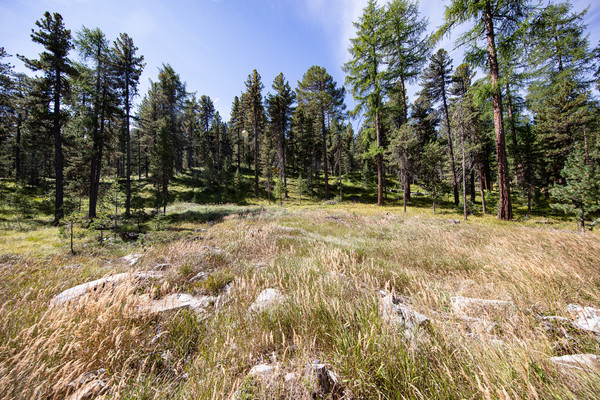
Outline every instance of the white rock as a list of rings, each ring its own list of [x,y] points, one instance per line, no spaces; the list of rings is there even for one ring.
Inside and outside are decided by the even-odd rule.
[[[327,394],[332,392],[339,384],[339,379],[335,373],[329,369],[327,365],[316,362],[312,362],[306,366],[306,375],[313,378],[315,386],[314,388],[316,393],[321,394]]]
[[[108,388],[105,382],[98,380],[94,380],[87,383],[82,386],[72,394],[67,397],[67,400],[87,400],[95,398],[97,396],[107,392]]]
[[[501,300],[493,300],[463,297],[457,296],[450,299],[453,313],[477,318],[488,315],[497,315],[512,316],[514,313],[515,307],[513,302]]]
[[[276,371],[277,367],[276,365],[260,364],[255,366],[249,371],[248,375],[251,376],[257,376],[264,377],[268,376],[272,374]]]
[[[575,325],[580,328],[589,331],[600,333],[600,309],[589,307],[584,307],[577,305],[573,304],[569,304],[566,308],[567,311],[574,320]]]
[[[215,301],[215,298],[211,296],[202,296],[198,297],[183,293],[169,295],[159,300],[153,300],[141,307],[142,312],[148,312],[151,314],[161,313],[184,308],[189,308],[198,313],[205,313],[209,307],[213,305]]]
[[[286,382],[289,382],[295,380],[297,377],[296,373],[290,372],[291,373],[287,373],[284,377],[284,381]]]
[[[143,255],[144,254],[138,253],[133,253],[120,258],[119,261],[121,261],[128,264],[129,266],[133,266],[134,265],[140,260]]]
[[[576,354],[572,355],[568,355],[557,357],[551,357],[550,360],[559,366],[569,368],[581,370],[596,368],[600,367],[600,356],[592,354]]]
[[[88,282],[66,290],[54,297],[50,302],[50,306],[58,306],[74,300],[76,300],[92,291],[102,290],[108,286],[113,287],[120,283],[130,280],[136,280],[159,279],[165,277],[162,273],[155,271],[145,271],[147,272],[126,273],[122,273]]]
[[[259,313],[275,306],[282,303],[286,298],[278,289],[269,288],[261,292],[249,309],[249,312],[254,312]]]

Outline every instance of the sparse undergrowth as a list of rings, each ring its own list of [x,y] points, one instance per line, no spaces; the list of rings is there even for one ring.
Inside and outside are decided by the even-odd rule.
[[[70,256],[61,244],[11,253],[5,240],[1,257],[0,398],[64,398],[76,390],[70,384],[89,372],[107,385],[99,396],[114,399],[229,398],[239,389],[238,398],[311,398],[304,367],[314,359],[327,364],[340,377],[346,398],[441,398],[445,399],[566,398],[596,399],[600,388],[600,373],[587,371],[565,374],[548,360],[552,356],[579,353],[600,354],[600,343],[592,336],[581,333],[555,337],[540,327],[538,316],[564,315],[567,303],[600,307],[600,238],[595,234],[586,235],[534,226],[476,218],[468,223],[450,224],[447,217],[400,213],[398,209],[346,205],[331,207],[284,208],[212,207],[212,218],[169,222],[164,231],[147,233],[143,244],[108,243],[102,247],[90,245]],[[449,313],[451,296],[512,300],[516,309],[513,320],[485,335],[473,336]],[[125,284],[65,307],[49,307],[50,300],[62,290],[112,273],[149,270],[163,263],[165,279],[141,287]],[[433,321],[430,329],[411,339],[380,320],[377,291],[390,290]],[[159,299],[171,293],[217,296],[230,287],[229,300],[205,315],[182,309],[155,315],[138,312],[143,299]],[[291,387],[281,384],[264,385],[245,376],[251,368],[259,363],[277,363],[284,372],[296,372],[298,384]],[[253,316],[247,309],[265,288],[276,288],[286,295],[286,301],[271,311]],[[117,258],[134,251],[144,254],[133,267]],[[27,237],[9,239],[19,250]]]

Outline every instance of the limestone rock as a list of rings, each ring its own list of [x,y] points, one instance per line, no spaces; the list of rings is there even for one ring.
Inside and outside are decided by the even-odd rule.
[[[581,329],[597,333],[600,333],[600,309],[589,307],[584,307],[577,305],[573,304],[569,304],[566,308],[567,311],[574,320],[575,325]]]
[[[177,310],[183,308],[189,308],[198,313],[206,313],[210,307],[214,304],[215,298],[211,296],[202,296],[198,297],[183,293],[169,295],[159,300],[153,300],[141,307],[143,312],[149,312],[150,314],[154,314]]]
[[[493,300],[462,297],[459,296],[450,298],[451,304],[452,312],[460,316],[479,318],[483,316],[499,316],[510,317],[514,315],[515,307],[513,302],[501,300]]]
[[[393,295],[393,294],[382,291],[380,293],[380,314],[383,320],[396,326],[401,327],[408,331],[414,331],[423,326],[431,322],[428,317],[414,310],[407,305],[401,303],[400,299]]]
[[[255,366],[249,371],[248,376],[256,376],[265,378],[270,376],[277,372],[278,366],[279,365],[260,364]]]
[[[600,356],[592,354],[575,354],[573,355],[568,355],[557,357],[551,357],[550,360],[558,366],[565,368],[580,370],[584,370],[595,369],[600,368]]]
[[[146,272],[126,273],[122,273],[88,282],[63,291],[52,299],[50,303],[51,306],[59,306],[78,299],[91,292],[98,292],[108,287],[112,288],[121,283],[131,280],[135,281],[138,285],[142,284],[151,279],[158,279],[163,278],[163,274],[156,271],[144,271]]]
[[[67,400],[90,400],[94,398],[107,392],[108,388],[105,382],[98,380],[94,380],[87,383],[82,386],[73,393],[67,397]]]
[[[99,395],[106,393],[108,390],[107,384],[102,380],[98,378],[106,373],[106,369],[102,369],[95,371],[87,372],[67,385],[70,390],[76,390],[66,398],[69,400],[86,400],[94,398]]]
[[[140,253],[133,253],[120,258],[119,261],[126,263],[130,266],[132,266],[136,264],[141,258],[144,255]]]
[[[259,313],[267,310],[272,308],[277,305],[285,301],[286,297],[278,289],[269,288],[261,292],[249,309],[249,312]]]

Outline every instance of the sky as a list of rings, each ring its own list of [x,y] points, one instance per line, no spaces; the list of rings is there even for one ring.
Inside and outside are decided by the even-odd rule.
[[[188,92],[210,96],[223,119],[228,121],[234,96],[239,96],[245,88],[244,83],[254,68],[261,74],[264,86],[263,97],[269,92],[275,76],[282,72],[293,88],[311,65],[324,66],[338,84],[344,84],[345,75],[341,68],[348,59],[349,40],[355,33],[352,22],[358,20],[368,0],[106,0],[0,0],[0,45],[11,55],[20,54],[33,59],[42,51],[41,45],[31,42],[30,35],[36,20],[41,19],[45,10],[62,14],[65,25],[74,35],[84,26],[88,28],[100,28],[112,43],[121,32],[126,32],[133,40],[146,62],[139,89],[142,96],[148,89],[150,80],[156,81],[162,64],[170,64],[186,83]],[[595,46],[600,40],[600,4],[593,0],[572,0],[575,12],[590,6],[586,19],[591,46]],[[421,16],[429,20],[429,31],[442,24],[444,8],[450,1],[421,0],[419,4]],[[449,51],[456,67],[462,62],[462,52],[453,46],[458,30],[438,44]],[[14,65],[17,72],[28,72],[19,59],[12,57],[7,60]],[[346,102],[350,109],[354,104],[349,94]],[[73,51],[70,58],[77,59],[77,54]]]

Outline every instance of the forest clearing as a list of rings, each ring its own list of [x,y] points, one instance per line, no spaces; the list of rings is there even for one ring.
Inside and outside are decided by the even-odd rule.
[[[537,3],[527,0],[448,0],[435,28],[429,23],[431,0],[348,1],[302,2],[228,5],[217,0],[185,5],[204,18],[203,24],[187,19],[192,13],[180,4],[148,0],[141,23],[127,18],[112,23],[134,29],[146,43],[147,59],[127,33],[83,26],[72,31],[60,12],[46,12],[30,26],[35,52],[24,44],[0,49],[0,399],[578,399],[598,399],[600,391],[600,129],[600,45],[593,47],[587,21],[597,19],[596,5],[578,11],[576,1]],[[332,6],[328,20],[346,19],[353,27],[336,66],[305,65],[325,42],[305,19]],[[229,108],[218,98],[192,91],[176,69],[203,79],[203,85],[222,84]],[[210,19],[230,27],[237,44],[227,48],[227,33],[219,28],[214,48],[194,34],[205,28],[213,36]],[[155,48],[162,39],[165,54],[190,56],[173,64],[158,62]],[[272,84],[266,89],[258,69],[264,57]],[[166,37],[180,28],[191,36],[169,42]],[[5,7],[23,15],[35,8],[19,4]],[[271,39],[279,58],[261,53]],[[84,3],[65,1],[69,15]],[[268,31],[270,39],[243,42]],[[278,72],[287,58],[290,75]],[[181,51],[188,38],[197,48]],[[261,55],[256,60],[244,52],[249,48]],[[348,34],[348,27],[337,27],[337,35]],[[221,63],[235,52],[235,62]]]

